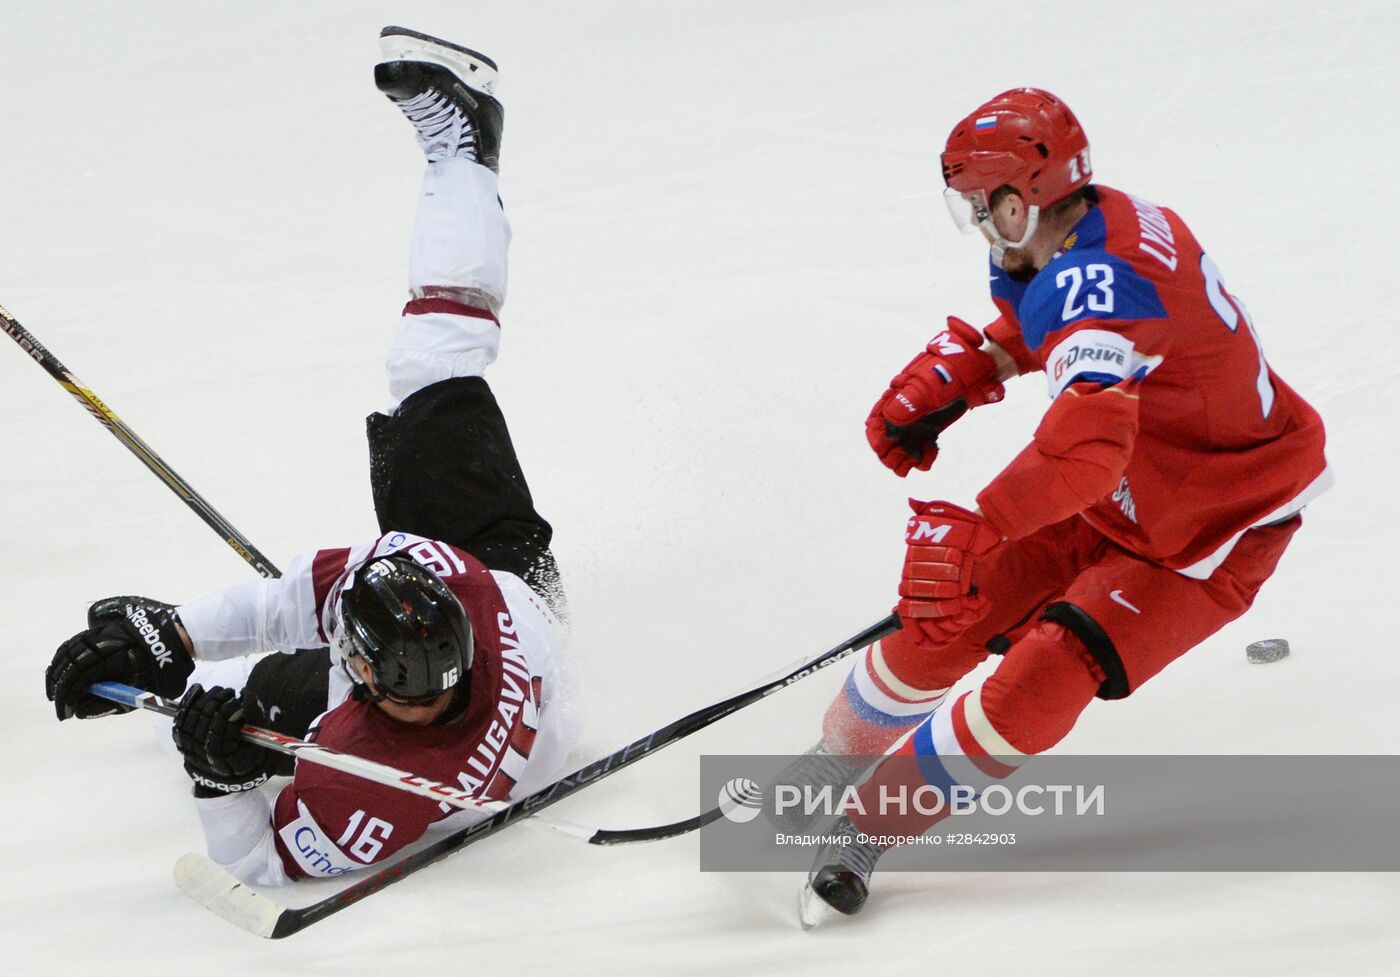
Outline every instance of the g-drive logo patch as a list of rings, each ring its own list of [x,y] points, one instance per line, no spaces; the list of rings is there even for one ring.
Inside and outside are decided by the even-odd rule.
[[[1055,359],[1053,364],[1052,375],[1056,381],[1060,380],[1070,368],[1078,366],[1080,370],[1092,368],[1096,372],[1108,372],[1121,376],[1127,376],[1127,358],[1122,350],[1104,344],[1092,343],[1084,345],[1076,344]]]
[[[1139,364],[1146,363],[1154,367],[1160,358],[1145,360],[1137,353],[1133,344],[1126,336],[1103,329],[1081,329],[1064,338],[1050,353],[1046,360],[1046,370],[1050,396],[1056,398],[1079,374],[1090,373],[1110,376],[1120,379],[1126,379]]]

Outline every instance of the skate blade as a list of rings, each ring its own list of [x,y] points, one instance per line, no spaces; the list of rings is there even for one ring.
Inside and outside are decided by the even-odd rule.
[[[495,65],[483,55],[446,46],[427,39],[408,35],[394,34],[379,38],[383,61],[414,61],[434,64],[448,69],[469,88],[493,96],[498,74]]]
[[[809,881],[804,884],[799,897],[799,918],[802,930],[806,932],[810,931],[834,916],[840,915],[815,893]]]

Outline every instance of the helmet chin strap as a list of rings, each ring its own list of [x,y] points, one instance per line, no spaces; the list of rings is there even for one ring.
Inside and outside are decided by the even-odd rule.
[[[386,697],[383,692],[372,691],[369,685],[350,664],[348,659],[341,658],[341,666],[350,678],[352,683],[351,690],[351,698],[355,701],[376,703],[384,701]]]
[[[1027,227],[1021,238],[1014,242],[1008,241],[1003,237],[990,220],[984,222],[981,226],[991,246],[991,257],[994,265],[998,268],[1003,268],[1003,259],[1007,249],[1026,247],[1037,230],[1040,211],[1039,205],[1030,205],[1027,210]],[[990,226],[991,234],[985,231]]]
[[[356,682],[352,687],[351,696],[355,701],[362,702],[378,703],[384,701],[386,697],[382,692],[378,693],[371,692],[367,684],[360,682]]]

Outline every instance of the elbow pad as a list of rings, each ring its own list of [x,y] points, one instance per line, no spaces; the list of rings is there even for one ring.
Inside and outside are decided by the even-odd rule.
[[[1132,453],[1138,427],[1137,382],[1128,382],[1104,389],[1093,383],[1076,384],[1065,390],[1051,405],[1029,445],[978,495],[978,504],[996,528],[1013,540],[1076,514],[1109,494],[1118,485]]]
[[[1086,507],[1107,495],[1117,485],[1132,454],[1138,428],[1138,407],[1137,384],[1120,384],[1104,389],[1090,382],[1071,386],[1052,404],[1035,433],[1034,442],[1062,475],[1075,496]]]

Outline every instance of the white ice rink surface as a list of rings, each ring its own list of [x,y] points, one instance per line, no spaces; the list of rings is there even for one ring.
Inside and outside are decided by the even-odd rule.
[[[274,561],[373,535],[361,418],[383,400],[380,360],[400,305],[421,159],[406,124],[371,85],[378,28],[397,22],[478,46],[499,61],[507,120],[501,187],[516,233],[502,358],[490,374],[568,578],[591,711],[584,761],[850,633],[888,612],[898,571],[907,494],[967,501],[1023,445],[1046,402],[1039,378],[1013,384],[1008,402],[952,428],[935,471],[900,482],[868,453],[861,427],[871,401],[948,312],[987,322],[983,247],[959,236],[943,210],[937,156],[951,123],[998,90],[1033,83],[1064,96],[1089,131],[1098,178],[1179,210],[1251,309],[1273,366],[1323,412],[1340,485],[1319,503],[1253,610],[1125,702],[1094,704],[1061,749],[1081,753],[1391,753],[1397,748],[1394,495],[1400,364],[1394,305],[1399,8],[1390,3],[1055,3],[997,7],[931,2],[80,2],[8,3],[0,32],[0,301]],[[518,825],[283,943],[262,943],[191,904],[169,881],[175,857],[203,844],[182,771],[156,747],[141,717],[57,725],[41,691],[42,668],[94,598],[133,591],[176,601],[249,577],[248,567],[8,341],[0,351],[0,579],[8,668],[0,692],[4,810],[0,970],[13,975],[702,974],[1385,975],[1400,967],[1400,880],[1391,874],[884,875],[864,916],[803,935],[795,923],[796,876],[699,874],[694,840],[596,850]],[[559,805],[559,816],[620,827],[685,817],[696,809],[699,753],[800,751],[841,677],[833,669]],[[1245,643],[1283,635],[1295,653],[1278,666],[1247,665]]]

